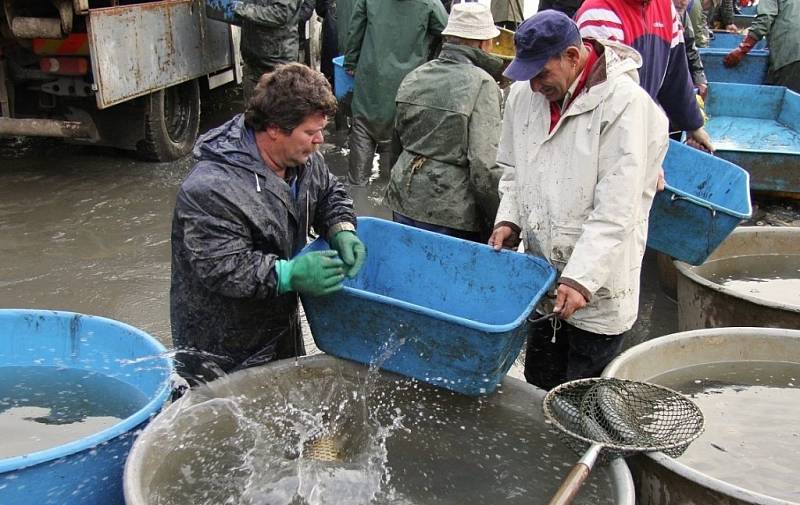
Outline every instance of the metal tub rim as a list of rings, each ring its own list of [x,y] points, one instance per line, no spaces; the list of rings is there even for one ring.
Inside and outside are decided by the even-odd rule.
[[[144,445],[147,439],[148,432],[158,428],[157,422],[150,424],[133,443],[124,466],[123,479],[123,486],[126,504],[133,505],[143,505],[147,503],[146,497],[142,492],[142,486],[136,485],[137,477],[141,477],[140,468],[148,447]],[[636,505],[635,488],[631,472],[624,458],[617,458],[609,462],[608,468],[615,505]],[[262,366],[279,367],[296,366],[295,364],[323,365],[327,363],[339,361],[353,364],[357,366],[365,366],[353,361],[323,353],[318,354],[276,361]],[[517,392],[530,388],[541,392],[539,400],[543,399],[545,392],[520,380],[506,375],[502,388]],[[163,410],[160,415],[169,416],[171,411],[180,408],[181,398]],[[230,377],[249,371],[244,370],[217,380],[218,385],[222,386],[230,382]],[[503,393],[495,393],[487,398],[498,397]],[[540,407],[542,401],[531,403]]]
[[[72,442],[10,458],[0,459],[0,474],[20,470],[40,464],[58,460],[87,450],[114,439],[132,430],[145,422],[161,408],[171,391],[169,381],[164,381],[158,393],[146,404],[130,416],[107,428]],[[21,309],[0,309],[0,315],[40,316],[72,318],[78,316],[114,326],[130,332],[142,338],[156,350],[160,353],[166,352],[166,348],[152,336],[142,330],[119,321],[103,317],[67,311],[55,310]]]
[[[729,337],[733,334],[748,335],[759,337],[780,336],[795,339],[800,343],[800,330],[775,328],[749,327],[724,327],[692,330],[667,335],[644,342],[628,349],[612,361],[603,371],[602,377],[615,377],[620,376],[620,370],[626,363],[634,358],[656,355],[659,348],[682,344],[688,340],[704,340],[708,337]],[[762,494],[710,476],[692,468],[660,452],[654,453],[644,453],[641,457],[646,457],[681,477],[717,492],[741,501],[763,505],[798,505],[798,503],[788,501]]]
[[[757,297],[741,291],[732,289],[716,283],[700,275],[696,270],[702,268],[703,264],[695,266],[676,260],[674,263],[680,274],[691,281],[711,290],[761,306],[800,314],[800,306],[783,302],[772,301]],[[800,228],[784,227],[740,227],[735,229],[725,241],[729,241],[739,236],[760,233],[772,235],[800,235]],[[720,246],[706,261],[713,261],[720,254],[720,250],[726,246],[724,241]],[[741,254],[740,256],[757,256],[761,254]]]

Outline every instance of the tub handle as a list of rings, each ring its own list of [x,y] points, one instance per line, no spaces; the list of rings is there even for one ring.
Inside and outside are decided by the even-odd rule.
[[[679,200],[683,200],[690,201],[696,205],[707,209],[711,211],[712,217],[716,217],[716,209],[709,205],[701,203],[696,201],[692,201],[687,197],[676,195],[678,194],[673,193],[671,197],[672,202]]]

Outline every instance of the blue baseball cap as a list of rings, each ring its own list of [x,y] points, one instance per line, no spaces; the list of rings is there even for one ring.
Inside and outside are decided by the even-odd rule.
[[[580,38],[580,32],[574,21],[561,12],[554,10],[544,10],[525,20],[516,31],[514,39],[515,45],[515,57],[503,74],[507,78],[517,81],[527,81],[539,74],[549,59],[560,54],[568,47]]]

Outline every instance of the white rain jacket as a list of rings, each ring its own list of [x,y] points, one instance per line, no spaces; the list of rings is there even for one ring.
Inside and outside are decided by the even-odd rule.
[[[495,223],[512,222],[521,228],[526,251],[546,258],[558,271],[565,284],[579,283],[590,302],[570,318],[569,323],[586,331],[611,335],[629,330],[637,318],[641,267],[647,235],[649,210],[656,190],[658,174],[667,149],[668,125],[665,114],[639,85],[637,69],[641,66],[641,56],[630,47],[607,41],[595,42],[595,48],[603,51],[589,77],[585,89],[575,98],[551,133],[549,103],[543,95],[532,91],[528,82],[516,82],[511,89],[504,115],[502,136],[498,151],[498,163],[505,169],[499,185],[501,201]],[[542,310],[550,311],[555,300],[552,295],[543,302]]]

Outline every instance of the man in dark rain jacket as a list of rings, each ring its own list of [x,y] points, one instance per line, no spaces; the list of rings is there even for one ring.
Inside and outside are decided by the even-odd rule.
[[[502,172],[496,162],[497,149],[501,130],[501,91],[491,74],[501,74],[503,60],[487,53],[492,47],[492,40],[501,32],[495,27],[489,7],[476,2],[454,4],[444,31],[445,42],[438,58],[419,67],[407,75],[398,90],[394,150],[403,149],[392,169],[386,201],[398,222],[461,238],[484,243],[492,226],[499,201],[498,182]]]
[[[343,187],[329,171],[317,147],[323,142],[322,131],[337,105],[324,75],[296,63],[281,66],[260,80],[245,112],[201,137],[195,147],[196,164],[178,192],[173,221],[172,244],[171,324],[179,371],[191,384],[214,379],[220,374],[304,353],[298,317],[298,292],[319,296],[340,290],[344,275],[355,276],[367,254],[355,233],[356,219],[352,202]],[[327,239],[334,250],[295,256],[304,245],[310,227]]]
[[[244,0],[233,2],[234,13],[242,20],[241,43],[241,52],[244,63],[243,92],[246,104],[251,96],[254,88],[263,74],[271,71],[278,65],[297,61],[299,56],[299,44],[298,23],[301,19],[304,0]]]

